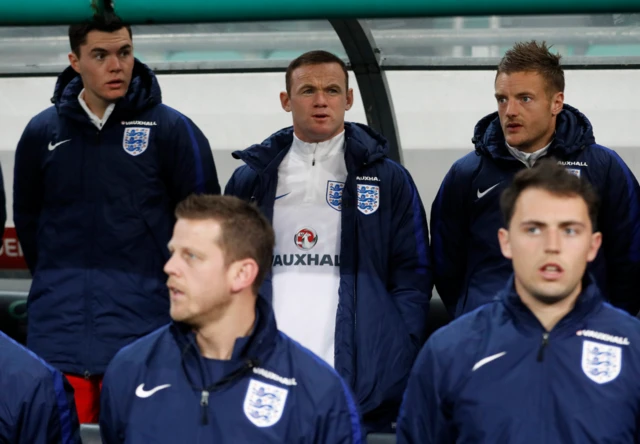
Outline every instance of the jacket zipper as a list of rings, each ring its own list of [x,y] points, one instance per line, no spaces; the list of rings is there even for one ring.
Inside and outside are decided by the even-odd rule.
[[[538,351],[537,360],[538,362],[542,362],[544,358],[544,351],[547,346],[548,346],[549,342],[549,334],[548,332],[544,332],[542,336],[542,341],[540,347]]]

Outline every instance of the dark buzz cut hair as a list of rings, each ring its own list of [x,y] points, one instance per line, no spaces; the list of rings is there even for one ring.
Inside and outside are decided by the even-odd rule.
[[[345,95],[349,88],[348,84],[349,80],[346,64],[337,56],[329,52],[322,50],[315,50],[304,53],[289,63],[285,76],[287,94],[291,94],[291,80],[293,71],[302,66],[336,63],[341,67],[345,75]]]
[[[545,42],[540,43],[533,41],[516,43],[513,47],[506,52],[499,64],[497,69],[496,78],[501,74],[510,74],[518,72],[535,72],[541,75],[545,81],[548,93],[553,94],[559,92],[564,92],[565,85],[564,72],[560,65],[561,55],[551,53]]]
[[[197,195],[193,194],[178,204],[175,211],[176,218],[180,219],[203,220],[213,219],[220,224],[221,232],[217,243],[223,252],[227,266],[236,261],[250,258],[257,262],[259,269],[252,287],[256,295],[267,273],[271,268],[272,257],[275,243],[275,235],[271,225],[256,206],[233,196],[207,195]]]
[[[132,31],[130,26],[124,22],[116,15],[110,12],[106,12],[102,14],[95,14],[91,19],[75,24],[70,25],[68,31],[70,46],[73,53],[80,58],[80,47],[86,43],[88,33],[92,31],[114,32],[126,27],[131,39],[132,37]]]
[[[538,160],[533,168],[523,170],[517,173],[508,188],[503,191],[500,200],[500,205],[506,227],[508,228],[514,213],[517,201],[522,192],[531,188],[544,190],[556,196],[573,197],[580,197],[586,203],[593,230],[596,231],[599,206],[599,200],[598,196],[589,182],[570,173],[553,158]]]

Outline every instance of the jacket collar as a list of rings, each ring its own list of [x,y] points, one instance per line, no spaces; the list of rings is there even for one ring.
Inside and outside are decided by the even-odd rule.
[[[357,123],[345,122],[345,158],[348,170],[353,171],[384,157],[389,149],[386,139],[367,126]],[[273,134],[261,143],[253,145],[246,149],[232,152],[234,158],[243,160],[250,168],[260,175],[267,175],[275,173],[279,165],[293,143],[293,127],[287,127]]]
[[[593,134],[593,128],[587,117],[578,110],[564,103],[563,110],[557,117],[554,139],[549,150],[549,155],[561,154],[566,155],[579,151],[590,145],[595,144],[595,138]],[[478,122],[474,130],[474,136],[472,140],[477,154],[489,156],[493,158],[500,158],[514,160],[506,148],[504,136],[500,123],[498,113],[494,112],[486,116]]]
[[[249,368],[259,366],[268,359],[274,348],[278,333],[274,314],[270,304],[262,297],[258,295],[256,303],[256,322],[252,331],[247,338],[237,338],[229,367],[238,369],[249,364]],[[193,384],[204,387],[212,383],[205,378],[204,361],[197,344],[194,333],[189,325],[175,321],[171,323],[170,330],[180,349],[184,367],[188,378]]]
[[[601,292],[590,275],[585,274],[582,283],[582,291],[578,297],[575,305],[571,311],[560,320],[551,332],[562,331],[569,327],[580,327],[589,315],[600,309],[603,299]],[[513,274],[502,292],[500,299],[505,306],[509,315],[521,326],[529,330],[543,331],[543,328],[539,321],[533,313],[522,301],[515,289]]]
[[[148,66],[135,59],[131,82],[125,96],[117,102],[115,111],[122,116],[131,116],[162,102],[160,86],[154,73]],[[54,90],[54,94],[51,100],[60,114],[69,116],[77,120],[88,120],[88,117],[78,101],[78,96],[84,87],[80,75],[69,65],[59,76]]]

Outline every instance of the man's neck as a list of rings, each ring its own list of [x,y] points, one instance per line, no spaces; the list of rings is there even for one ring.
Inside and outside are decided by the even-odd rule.
[[[551,304],[543,303],[530,294],[523,288],[519,284],[516,279],[515,288],[523,304],[529,308],[534,315],[539,321],[547,332],[551,331],[566,315],[572,311],[575,306],[578,297],[582,289],[581,284],[577,286],[573,293],[567,297],[555,303]]]
[[[95,116],[101,119],[103,118],[107,108],[111,104],[107,102],[90,93],[85,89],[82,93],[82,97],[85,102],[87,106]]]
[[[255,298],[253,303],[238,307],[230,306],[222,316],[206,325],[195,330],[196,336],[196,341],[203,357],[211,359],[224,360],[231,360],[237,338],[248,336],[252,329],[256,320],[255,305]]]

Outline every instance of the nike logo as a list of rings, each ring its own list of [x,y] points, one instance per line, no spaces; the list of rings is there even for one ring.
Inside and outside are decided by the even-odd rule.
[[[60,145],[65,143],[71,140],[72,139],[66,139],[68,140],[61,141],[55,144],[49,143],[48,148],[49,151],[53,151],[54,149]]]
[[[484,358],[479,361],[473,366],[472,371],[474,371],[478,369],[488,363],[500,358],[501,357],[507,354],[505,353],[507,352],[501,352],[494,355]]]
[[[150,390],[144,390],[144,384],[140,384],[136,389],[135,393],[137,397],[143,398],[147,398],[153,395],[157,392],[171,386],[170,384],[166,384],[158,386]]]
[[[500,184],[500,182],[498,183],[482,192],[481,192],[479,188],[477,191],[477,198],[480,199]]]
[[[279,196],[274,197],[276,198],[274,199],[277,200],[286,196],[290,194],[292,192],[287,193]]]

